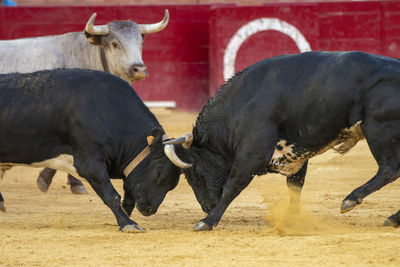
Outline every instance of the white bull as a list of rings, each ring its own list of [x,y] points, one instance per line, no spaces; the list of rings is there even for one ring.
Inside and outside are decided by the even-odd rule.
[[[83,32],[74,32],[58,35],[0,41],[0,73],[8,73],[17,72],[24,73],[48,69],[69,68],[78,68],[105,71],[120,77],[130,83],[145,78],[147,74],[147,69],[142,59],[143,35],[159,32],[164,29],[169,21],[169,13],[167,9],[162,21],[152,24],[138,24],[132,21],[112,21],[105,25],[94,25],[95,13],[89,19]],[[38,178],[37,182],[40,190],[46,192],[50,185],[56,170],[45,169]],[[80,181],[69,175],[68,180],[72,192],[77,194],[86,193],[84,186]],[[0,210],[4,211],[5,207],[0,192]]]
[[[147,75],[147,70],[142,58],[143,35],[157,32],[163,29],[167,26],[169,19],[169,15],[168,10],[165,10],[165,15],[163,20],[154,24],[137,24],[132,21],[114,21],[110,22],[106,25],[95,26],[94,23],[96,12],[91,16],[86,25],[84,32],[73,32],[60,35],[49,36],[0,41],[0,73],[20,72],[24,73],[47,69],[68,68],[80,68],[107,71],[131,83],[135,80],[144,79]]]

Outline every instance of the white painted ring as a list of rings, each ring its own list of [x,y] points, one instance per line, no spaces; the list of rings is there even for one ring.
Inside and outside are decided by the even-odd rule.
[[[242,26],[233,36],[229,42],[227,47],[225,50],[223,62],[224,64],[223,74],[225,82],[235,74],[235,64],[237,53],[241,45],[251,36],[261,31],[272,30],[278,31],[289,36],[294,41],[301,52],[311,51],[311,48],[305,37],[303,35],[296,27],[284,21],[277,18],[259,18],[248,23]]]

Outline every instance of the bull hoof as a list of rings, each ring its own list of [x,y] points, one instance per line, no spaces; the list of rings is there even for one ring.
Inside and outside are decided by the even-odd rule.
[[[40,175],[37,180],[37,185],[40,191],[45,192],[47,192],[49,188],[50,185],[47,183],[45,181]]]
[[[128,233],[142,233],[146,231],[138,225],[136,224],[132,225],[132,224],[130,225],[126,225],[120,229],[121,232]]]
[[[400,223],[399,225],[399,222],[394,221],[389,218],[386,218],[382,226],[387,227],[392,227],[396,228],[399,227]]]
[[[5,207],[4,202],[0,202],[0,211],[5,212],[6,212],[6,208]]]
[[[196,231],[205,231],[209,230],[208,231],[213,229],[213,226],[201,221],[199,222],[195,225],[194,225],[193,229]]]
[[[341,213],[345,213],[351,210],[358,204],[360,204],[356,201],[352,200],[344,200],[342,203],[340,211]]]
[[[83,185],[78,185],[76,186],[71,186],[70,189],[73,194],[88,194],[88,193]]]

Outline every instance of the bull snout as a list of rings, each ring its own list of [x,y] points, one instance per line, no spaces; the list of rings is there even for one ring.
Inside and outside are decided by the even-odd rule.
[[[129,70],[129,73],[131,77],[133,77],[134,80],[140,80],[145,78],[148,76],[147,67],[143,64],[135,64],[134,66],[133,64]]]
[[[137,207],[139,208],[138,209],[141,214],[145,216],[150,216],[156,213],[157,212],[157,208],[153,207],[155,206],[150,205],[146,206],[141,205]]]

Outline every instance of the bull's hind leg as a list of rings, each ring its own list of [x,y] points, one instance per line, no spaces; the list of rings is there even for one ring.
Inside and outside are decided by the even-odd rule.
[[[70,185],[70,189],[73,194],[86,194],[88,193],[85,188],[82,182],[76,178],[69,174],[67,178],[68,180],[67,184]]]
[[[40,173],[37,179],[37,185],[40,191],[45,192],[47,192],[54,176],[56,172],[56,170],[48,168],[44,168]]]
[[[287,176],[287,184],[289,192],[290,198],[290,207],[288,207],[292,210],[296,210],[300,207],[299,206],[301,191],[305,181],[305,176],[307,171],[308,161],[306,161],[297,173]]]
[[[400,209],[398,212],[388,217],[384,222],[383,226],[399,227],[400,225]]]
[[[5,204],[4,203],[4,199],[1,193],[0,194],[0,211],[5,212],[6,212]]]
[[[366,183],[356,189],[343,200],[341,207],[341,213],[344,213],[353,209],[356,205],[361,204],[363,199],[370,194],[378,190],[389,183],[393,182],[395,180],[399,177],[400,173],[398,169],[391,166],[384,165],[379,167],[378,173],[370,180]]]
[[[342,213],[346,212],[354,208],[357,204],[361,204],[363,199],[370,194],[378,190],[384,186],[396,180],[400,175],[400,120],[383,121],[374,119],[378,116],[370,116],[371,119],[365,121],[363,130],[372,153],[379,167],[377,174],[369,181],[356,189],[344,199],[341,208]]]
[[[7,170],[11,169],[11,166],[4,166],[0,167],[0,179],[2,179],[4,175]],[[1,193],[0,194],[0,211],[2,212],[6,212],[5,204],[4,203],[4,199]]]

